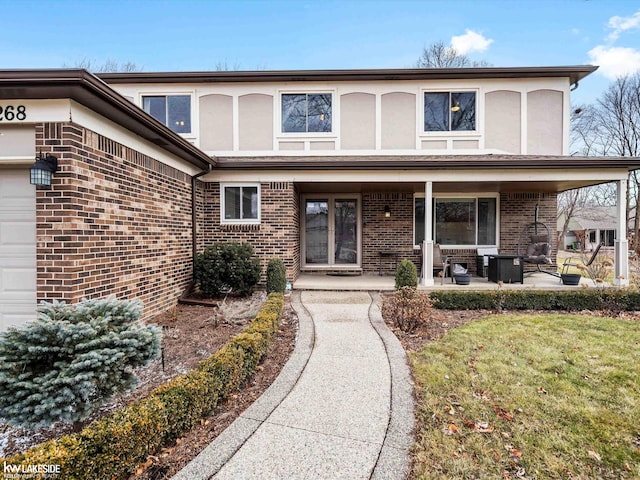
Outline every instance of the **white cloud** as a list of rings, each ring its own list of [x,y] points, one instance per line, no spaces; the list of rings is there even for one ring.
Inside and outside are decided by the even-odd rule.
[[[591,62],[596,65],[601,66],[597,72],[611,79],[640,71],[640,51],[632,48],[620,47],[608,47],[599,45],[588,52]]]
[[[626,17],[614,16],[609,19],[607,26],[614,30],[608,35],[607,39],[613,41],[617,40],[622,32],[629,30],[634,29],[640,28],[640,10],[630,16]]]
[[[494,40],[492,39],[488,39],[482,35],[469,29],[466,29],[465,34],[458,36],[453,36],[451,39],[451,47],[456,50],[460,54],[465,55],[472,52],[484,52]]]

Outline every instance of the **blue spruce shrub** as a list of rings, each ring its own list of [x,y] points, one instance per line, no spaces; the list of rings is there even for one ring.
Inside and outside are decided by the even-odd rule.
[[[137,380],[131,369],[146,365],[160,353],[161,331],[157,326],[143,324],[139,319],[143,304],[137,300],[129,301],[110,298],[100,300],[85,300],[73,305],[55,301],[51,303],[42,302],[37,320],[8,330],[0,335],[0,416],[13,425],[25,427],[47,426],[57,421],[77,423],[87,418],[95,408],[107,401],[113,394],[132,388]]]

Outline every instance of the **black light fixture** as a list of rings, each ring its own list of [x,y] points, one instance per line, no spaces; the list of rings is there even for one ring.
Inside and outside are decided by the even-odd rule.
[[[30,173],[30,184],[37,185],[50,186],[52,173],[58,172],[58,162],[56,157],[51,155],[43,156],[41,151],[36,160],[36,162],[31,166]]]
[[[385,205],[384,210],[384,214],[385,218],[390,218],[391,214],[389,205]]]

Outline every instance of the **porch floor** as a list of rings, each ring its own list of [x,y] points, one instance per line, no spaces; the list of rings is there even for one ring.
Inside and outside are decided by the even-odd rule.
[[[376,291],[394,291],[394,276],[381,276],[374,274],[367,274],[352,276],[336,276],[324,274],[308,273],[301,273],[297,280],[293,284],[293,289],[300,290],[340,290],[363,291],[369,290]],[[547,274],[537,272],[525,276],[523,284],[516,283],[503,285],[503,289],[529,289],[552,290],[579,289],[584,287],[580,286],[566,286],[561,283],[560,279]],[[471,285],[463,286],[452,283],[450,278],[446,278],[442,286],[439,279],[435,279],[435,286],[419,286],[419,290],[431,291],[436,290],[493,290],[499,287],[496,283],[488,281],[488,279],[474,276],[471,280]],[[589,278],[583,278],[580,284],[585,283],[590,287],[595,287],[594,283]]]

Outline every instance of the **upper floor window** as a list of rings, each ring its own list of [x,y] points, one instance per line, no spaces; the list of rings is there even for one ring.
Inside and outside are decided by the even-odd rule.
[[[281,100],[282,104],[282,132],[301,132],[305,133],[316,132],[332,132],[332,96],[330,93],[304,94],[282,94]]]
[[[472,131],[476,130],[476,92],[424,92],[424,131],[428,132],[435,131]]]
[[[163,123],[172,130],[177,133],[191,133],[191,99],[190,95],[167,95],[155,96],[143,96],[142,99],[144,110],[159,121]]]

